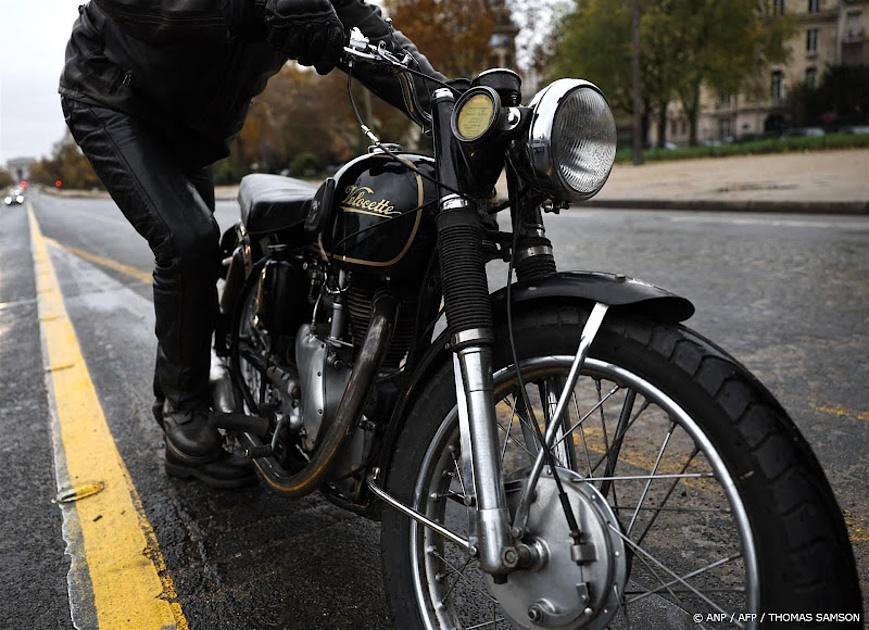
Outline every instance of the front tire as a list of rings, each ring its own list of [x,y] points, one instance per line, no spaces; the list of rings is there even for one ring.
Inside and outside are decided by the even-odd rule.
[[[784,410],[749,372],[715,345],[687,328],[610,312],[593,346],[574,398],[570,426],[587,416],[571,434],[573,454],[562,448],[562,463],[578,472],[606,496],[629,546],[628,579],[617,615],[605,621],[611,627],[695,627],[694,614],[735,613],[860,613],[862,608],[854,560],[841,512],[814,454]],[[399,513],[385,509],[381,542],[385,580],[396,628],[539,627],[526,618],[508,617],[499,602],[493,601],[490,582],[460,552]],[[434,375],[412,408],[397,444],[387,480],[387,490],[401,501],[466,535],[468,531],[464,506],[454,498],[464,493],[462,475],[449,472],[449,458],[460,454],[452,367],[448,363]],[[548,305],[516,314],[514,328],[520,365],[541,414],[545,416],[550,385],[566,373],[588,312],[581,306]],[[496,399],[499,405],[505,478],[521,476],[529,443],[517,446],[531,431],[518,431],[515,416],[516,389],[509,350],[503,342],[495,347]],[[617,424],[631,395],[631,410],[642,410],[624,424]],[[495,338],[507,339],[503,325]],[[743,617],[743,626],[752,627],[751,617]],[[565,627],[586,626],[586,620]]]

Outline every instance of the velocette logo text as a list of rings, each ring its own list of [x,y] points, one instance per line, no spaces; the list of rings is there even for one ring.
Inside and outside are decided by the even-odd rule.
[[[368,214],[379,216],[392,216],[400,213],[395,208],[393,204],[387,199],[374,200],[372,197],[376,191],[368,187],[355,185],[349,185],[345,191],[347,195],[341,203],[342,211]]]

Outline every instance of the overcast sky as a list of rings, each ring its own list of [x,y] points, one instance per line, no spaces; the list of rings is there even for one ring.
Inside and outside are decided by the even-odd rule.
[[[63,65],[65,45],[82,0],[0,0],[0,164],[11,158],[28,156],[37,157],[49,154],[53,143],[61,138],[65,130],[57,90],[58,79]]]

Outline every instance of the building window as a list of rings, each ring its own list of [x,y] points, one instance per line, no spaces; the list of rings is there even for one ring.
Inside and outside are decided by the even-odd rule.
[[[845,33],[846,39],[850,40],[859,36],[862,31],[860,27],[860,24],[862,12],[858,11],[850,11],[846,14]]]
[[[777,70],[772,72],[771,77],[771,98],[774,104],[780,103],[783,97],[783,71]]]
[[[817,52],[818,48],[819,38],[819,29],[815,28],[811,28],[806,30],[806,51],[809,53],[813,53]]]
[[[719,140],[726,140],[732,137],[732,123],[731,119],[727,118],[719,119]]]
[[[730,108],[732,104],[732,94],[719,94],[717,100],[717,109],[723,109]]]
[[[808,67],[805,72],[805,82],[808,87],[814,89],[817,83],[817,68],[813,67]]]
[[[820,0],[808,0],[808,13],[818,13],[820,10]]]
[[[785,0],[773,0],[773,15],[784,15],[785,11]]]

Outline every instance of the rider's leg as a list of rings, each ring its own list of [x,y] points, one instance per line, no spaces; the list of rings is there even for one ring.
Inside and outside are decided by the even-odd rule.
[[[186,168],[161,141],[158,133],[125,113],[65,99],[63,104],[67,123],[79,145],[90,160],[103,183],[134,228],[148,241],[155,257],[154,299],[158,345],[154,391],[164,397],[163,425],[166,436],[168,470],[174,474],[199,477],[216,485],[232,485],[226,479],[252,480],[250,470],[236,465],[223,450],[220,435],[208,417],[210,346],[217,309],[215,284],[219,267],[219,231],[213,216],[213,189],[200,170]]]

